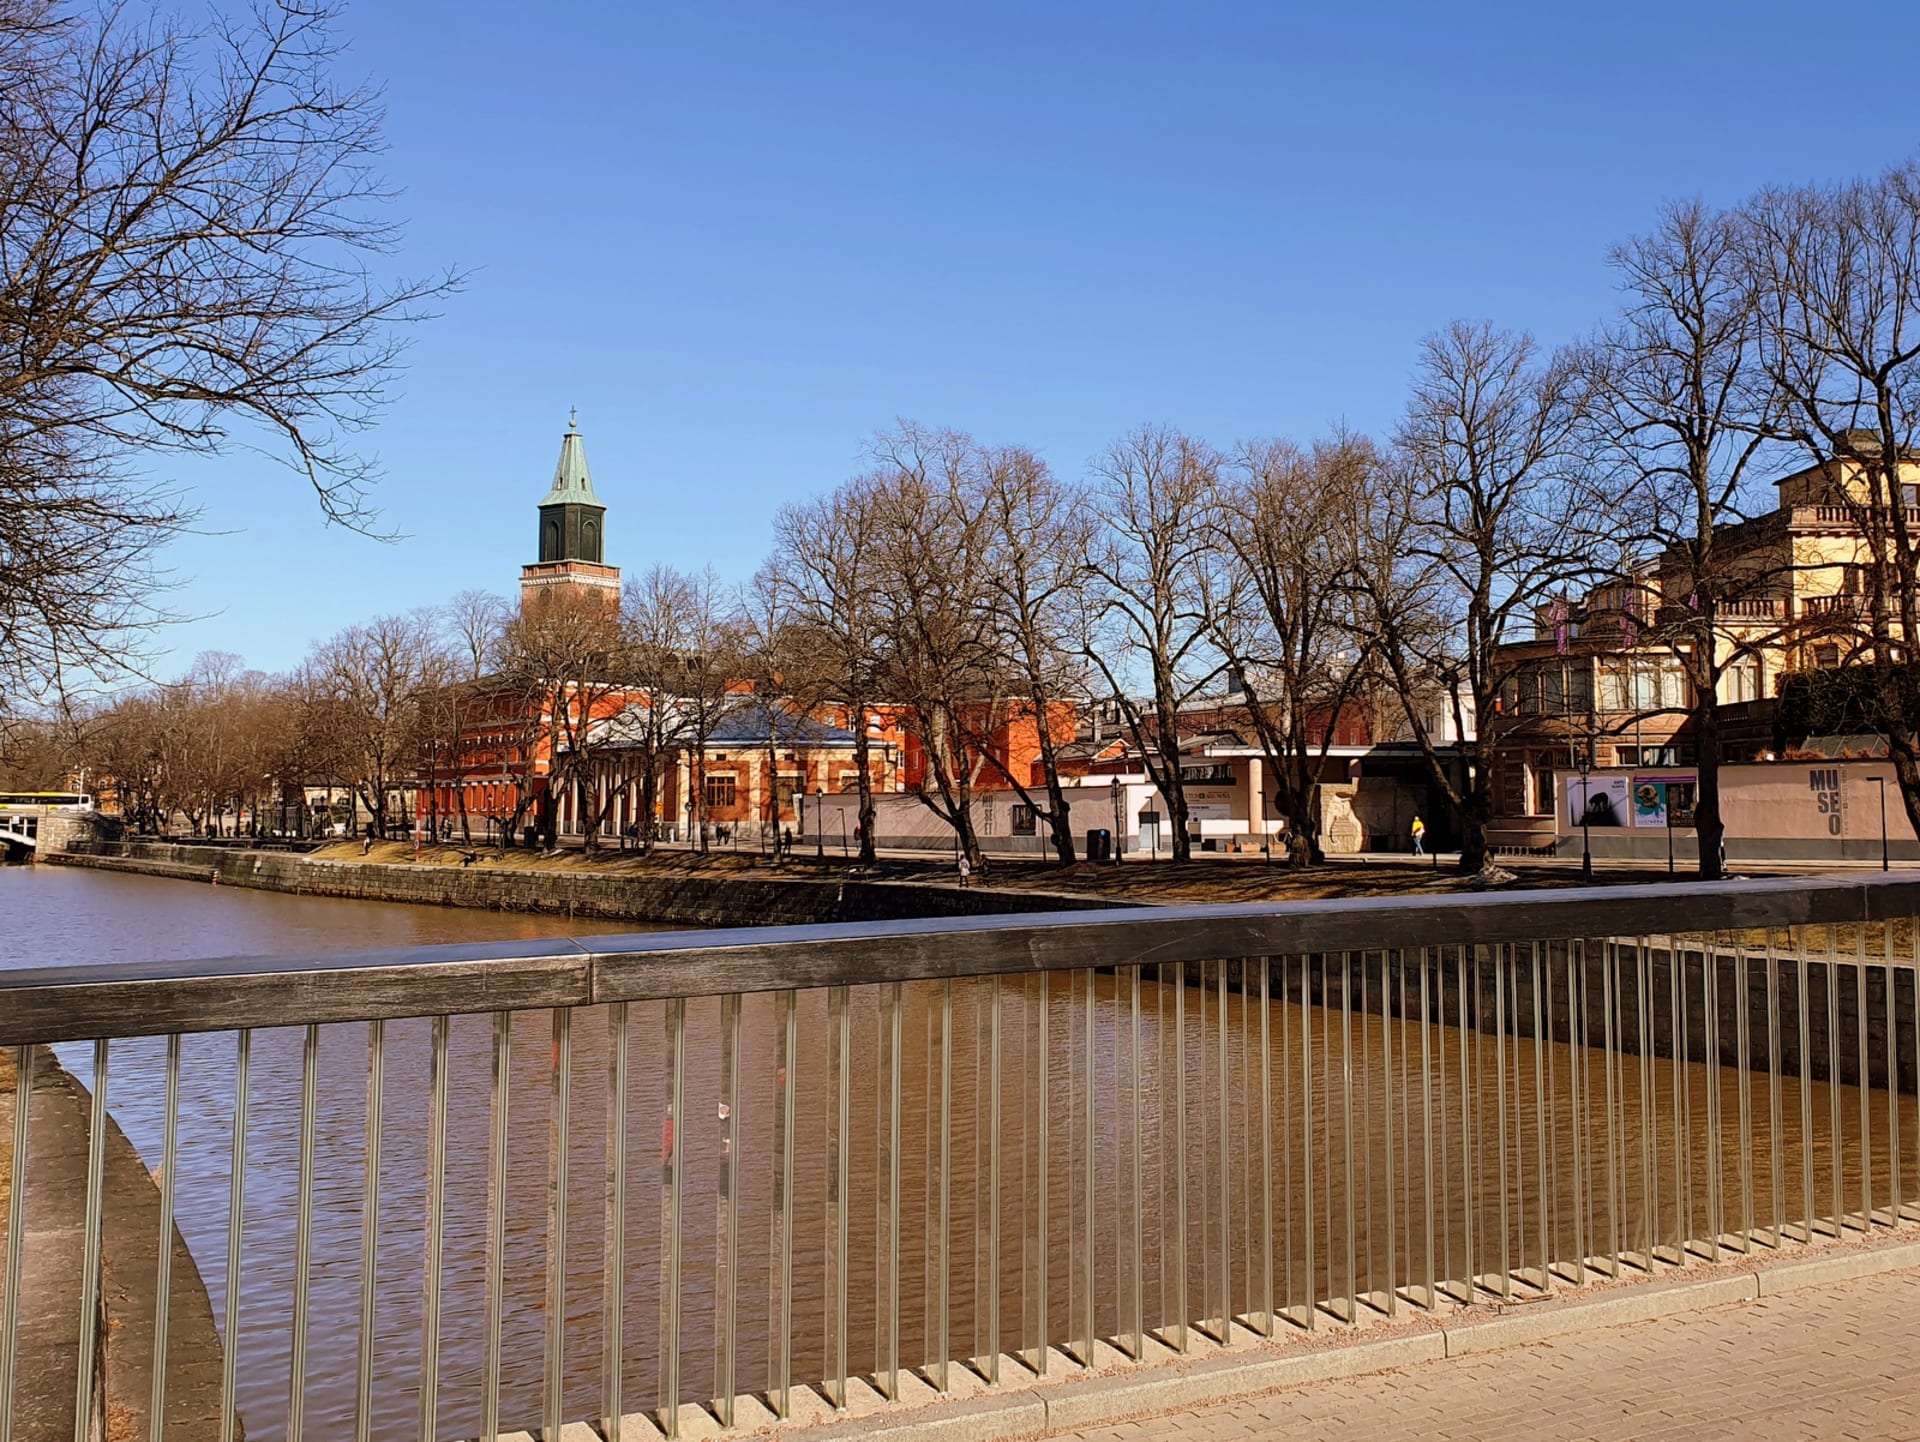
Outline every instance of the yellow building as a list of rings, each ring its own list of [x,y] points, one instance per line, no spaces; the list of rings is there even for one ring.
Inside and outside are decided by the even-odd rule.
[[[1687,555],[1669,551],[1628,578],[1597,587],[1582,599],[1540,608],[1533,637],[1502,647],[1496,666],[1508,674],[1496,715],[1481,719],[1495,756],[1493,844],[1530,848],[1552,844],[1555,809],[1567,774],[1580,768],[1679,768],[1680,777],[1696,759],[1691,720],[1692,688],[1685,656],[1696,642],[1701,602]],[[1871,565],[1866,526],[1885,523],[1885,507],[1871,508],[1868,482],[1858,463],[1831,459],[1778,479],[1774,510],[1714,532],[1715,570],[1719,578],[1710,631],[1719,666],[1723,762],[1771,760],[1773,704],[1787,673],[1844,665],[1868,644]],[[1901,504],[1920,526],[1920,461],[1901,461]],[[1674,780],[1675,815],[1687,814],[1686,781]]]

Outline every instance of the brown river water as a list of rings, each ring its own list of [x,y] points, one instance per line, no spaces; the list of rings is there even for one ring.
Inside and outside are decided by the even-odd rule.
[[[709,998],[686,1003],[683,1111],[670,1124],[668,1008],[660,1003],[629,1008],[622,1374],[627,1411],[659,1400],[670,1138],[681,1151],[679,1399],[711,1399],[720,1367],[727,1237],[732,1236],[736,1389],[769,1385],[781,1248],[791,1251],[794,1382],[831,1373],[839,1159],[847,1166],[847,1369],[871,1375],[888,1347],[889,1251],[899,1258],[898,1356],[908,1366],[934,1355],[943,1258],[949,1357],[987,1354],[997,1276],[1000,1351],[1033,1347],[1044,1268],[1048,1341],[1068,1345],[1091,1325],[1102,1336],[1263,1308],[1269,1269],[1277,1309],[1463,1277],[1537,1274],[1542,1261],[1665,1248],[1708,1231],[1717,1175],[1722,1227],[1800,1217],[1810,1165],[1817,1215],[1858,1209],[1863,1157],[1860,1092],[1647,1058],[1602,1052],[1380,1016],[1379,988],[1302,1007],[1300,962],[1272,969],[1267,1012],[1243,995],[1144,978],[1136,1027],[1130,978],[1053,978],[1043,1014],[1037,977],[953,984],[948,1054],[941,1056],[942,988],[910,985],[899,996],[899,1114],[888,1106],[892,1028],[885,988],[853,988],[845,1004],[847,1131],[839,1129],[840,1016],[826,993],[798,995],[795,1055],[784,1057],[782,998],[750,996],[741,1007],[736,1143],[723,1151],[721,1004]],[[48,867],[0,871],[0,966],[323,950],[635,929],[486,912],[332,901]],[[286,1435],[303,1034],[296,1027],[253,1036],[237,1389],[248,1437],[264,1442]],[[306,1415],[308,1435],[338,1435],[353,1414],[367,1111],[368,1028],[341,1024],[320,1033]],[[374,1378],[376,1436],[413,1437],[419,1397],[428,1143],[428,1022],[386,1026]],[[452,1019],[439,1426],[448,1439],[479,1432],[487,1273],[491,1021]],[[504,1272],[502,1425],[536,1424],[543,1382],[555,1029],[548,1012],[514,1018]],[[589,1007],[571,1018],[565,1375],[566,1416],[598,1415],[607,1270],[609,1011]],[[215,1033],[183,1041],[178,1223],[223,1319],[235,1037]],[[161,1156],[163,1041],[113,1046],[108,1105],[150,1166]],[[1869,1094],[1874,1206],[1889,1204],[1888,1121],[1900,1122],[1904,1195],[1920,1198],[1920,1106]],[[794,1103],[792,1229],[774,1227],[781,1081]],[[899,1234],[888,1238],[891,1138],[897,1122]],[[940,1228],[942,1095],[946,1095],[948,1223]],[[69,1071],[89,1077],[88,1047],[59,1047]],[[1186,1282],[1174,1239],[1184,1183]],[[992,1088],[997,993],[1000,1087]],[[998,1171],[998,1257],[990,1223]]]

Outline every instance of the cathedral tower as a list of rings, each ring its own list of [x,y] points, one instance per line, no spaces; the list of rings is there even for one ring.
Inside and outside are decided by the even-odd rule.
[[[521,590],[523,612],[560,598],[574,598],[604,608],[610,618],[618,612],[621,585],[619,568],[603,563],[605,507],[595,494],[576,415],[571,415],[549,491],[539,503],[538,561],[522,567]]]

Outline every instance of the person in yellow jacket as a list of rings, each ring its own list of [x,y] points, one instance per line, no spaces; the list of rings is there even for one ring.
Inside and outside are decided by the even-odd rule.
[[[1425,856],[1424,839],[1426,830],[1423,820],[1416,814],[1412,821],[1411,828],[1412,854],[1416,856]]]

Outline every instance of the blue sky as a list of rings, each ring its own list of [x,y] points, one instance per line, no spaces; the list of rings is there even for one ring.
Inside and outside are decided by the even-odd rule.
[[[467,268],[471,282],[419,336],[392,408],[366,444],[384,461],[383,521],[406,538],[386,545],[328,527],[296,478],[248,456],[159,471],[194,488],[207,529],[169,553],[184,583],[171,604],[198,617],[168,634],[174,670],[200,649],[229,649],[270,670],[294,664],[310,642],[369,614],[435,603],[468,586],[513,591],[571,405],[577,406],[597,486],[608,505],[608,559],[634,573],[659,560],[745,578],[765,553],[773,509],[850,474],[864,436],[902,416],[1035,446],[1069,475],[1120,431],[1151,419],[1227,442],[1262,433],[1308,438],[1333,423],[1390,429],[1421,337],[1456,317],[1488,318],[1556,342],[1587,330],[1611,303],[1605,247],[1645,226],[1663,199],[1694,194],[1731,202],[1762,183],[1871,172],[1920,144],[1909,90],[1841,69],[1860,54],[1909,54],[1920,41],[1920,8],[1855,6],[1844,34],[1785,4],[1299,6],[1247,3],[712,4],[359,1],[346,15],[349,62],[387,85],[392,177],[409,224],[402,269]]]

